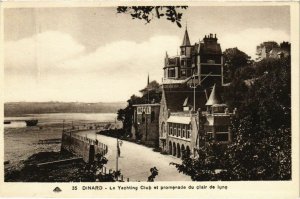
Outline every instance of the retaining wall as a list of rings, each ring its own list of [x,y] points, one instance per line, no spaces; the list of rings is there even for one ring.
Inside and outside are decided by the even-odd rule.
[[[70,152],[78,156],[82,157],[85,162],[91,162],[95,160],[95,155],[99,153],[100,154],[105,155],[108,151],[108,146],[98,141],[93,140],[86,137],[78,136],[80,135],[74,134],[79,131],[73,131],[69,130],[71,131],[64,131],[62,135],[62,139],[61,150],[65,150]]]

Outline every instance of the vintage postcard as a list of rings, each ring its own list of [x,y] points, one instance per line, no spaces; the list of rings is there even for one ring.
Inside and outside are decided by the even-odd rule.
[[[31,197],[147,197],[254,198],[298,198],[299,187],[299,2],[237,2],[233,3],[225,2],[117,2],[71,2],[53,3],[5,2],[1,4],[1,67],[1,145],[0,196]]]

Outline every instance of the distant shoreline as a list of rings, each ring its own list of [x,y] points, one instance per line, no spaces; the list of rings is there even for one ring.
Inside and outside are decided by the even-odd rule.
[[[45,112],[41,113],[28,113],[18,114],[8,115],[4,115],[4,119],[6,117],[27,117],[29,115],[44,114],[116,114],[116,112]]]
[[[123,102],[117,103],[119,102],[105,103],[101,102],[97,103],[72,102],[71,102],[9,102],[4,104],[4,117],[20,117],[25,116],[29,114],[41,114],[64,113],[117,113],[118,110],[126,107],[127,102]]]

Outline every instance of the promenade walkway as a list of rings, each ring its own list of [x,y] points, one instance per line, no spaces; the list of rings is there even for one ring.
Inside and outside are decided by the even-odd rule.
[[[190,177],[178,172],[174,166],[169,164],[171,162],[175,162],[179,163],[181,160],[172,156],[168,155],[163,155],[157,152],[155,152],[150,148],[130,142],[126,141],[122,141],[122,146],[120,147],[121,153],[121,158],[119,158],[119,168],[121,172],[126,178],[130,178],[130,181],[147,181],[147,179],[150,174],[150,168],[155,167],[159,170],[159,174],[155,179],[155,181],[191,181]],[[107,168],[115,170],[116,160],[116,154],[117,150],[116,145],[116,138],[109,137],[101,135],[96,135],[96,130],[89,130],[76,133],[82,136],[86,136],[91,139],[97,139],[108,146],[108,152],[106,156],[109,160],[106,166]]]

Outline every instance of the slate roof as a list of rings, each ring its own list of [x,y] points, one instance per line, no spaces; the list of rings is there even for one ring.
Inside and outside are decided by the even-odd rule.
[[[181,46],[190,46],[191,45],[189,37],[187,30],[186,28],[185,32],[182,44]]]
[[[193,106],[194,101],[193,103],[194,96],[193,89],[187,86],[179,88],[164,88],[165,100],[166,100],[167,108],[172,112],[179,112],[183,111],[183,107],[184,103],[189,106]],[[196,100],[195,104],[196,106],[196,110],[199,108],[203,109],[207,108],[205,106],[206,101],[207,101],[205,92],[203,89],[197,88],[196,91]]]
[[[200,43],[200,54],[222,54],[221,47],[219,43],[210,42],[206,42],[204,43]]]

